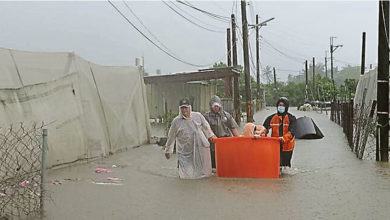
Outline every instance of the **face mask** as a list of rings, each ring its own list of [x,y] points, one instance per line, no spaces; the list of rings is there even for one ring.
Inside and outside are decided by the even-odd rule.
[[[279,113],[284,113],[285,111],[285,106],[278,106],[277,109]]]

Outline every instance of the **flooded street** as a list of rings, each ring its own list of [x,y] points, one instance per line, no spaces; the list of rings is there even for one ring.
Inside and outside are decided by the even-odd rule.
[[[66,168],[49,171],[48,181],[59,180],[62,184],[56,185],[48,183],[49,198],[46,202],[47,219],[386,219],[390,218],[390,166],[372,161],[361,161],[351,152],[341,127],[330,121],[326,115],[313,112],[300,112],[291,110],[298,117],[305,115],[312,117],[325,136],[319,140],[297,140],[292,162],[293,168],[278,179],[226,179],[214,177],[198,180],[179,180],[176,171],[176,156],[167,161],[160,146],[154,145],[146,145],[117,154],[108,158]],[[274,107],[255,114],[256,124],[262,124],[266,116],[274,112]],[[95,168],[109,168],[112,173],[95,173]],[[120,178],[116,181],[107,180],[107,177]]]

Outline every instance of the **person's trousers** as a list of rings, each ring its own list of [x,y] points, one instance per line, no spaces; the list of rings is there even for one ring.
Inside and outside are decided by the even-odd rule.
[[[280,166],[286,166],[291,167],[291,161],[293,153],[293,151],[283,151],[282,149],[282,145],[280,148]]]
[[[216,168],[215,153],[215,145],[214,143],[210,143],[210,150],[211,158],[212,168]]]

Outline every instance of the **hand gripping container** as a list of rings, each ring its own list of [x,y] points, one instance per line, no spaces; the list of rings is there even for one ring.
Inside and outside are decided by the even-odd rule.
[[[280,152],[280,139],[276,137],[261,137],[256,139],[252,137],[229,137],[225,138],[217,138],[215,141],[215,146],[217,177],[241,178],[279,178]]]

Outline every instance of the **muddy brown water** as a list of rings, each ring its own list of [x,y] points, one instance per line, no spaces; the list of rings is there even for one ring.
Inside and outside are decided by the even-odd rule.
[[[285,173],[278,179],[226,179],[214,177],[198,180],[180,180],[176,173],[176,157],[166,160],[160,146],[154,145],[146,145],[103,159],[80,165],[50,171],[48,180],[61,180],[61,185],[48,184],[49,198],[46,202],[46,219],[390,219],[390,164],[358,160],[350,150],[340,127],[329,120],[326,116],[313,112],[300,112],[292,110],[295,115],[312,117],[326,137],[319,140],[297,140],[293,158],[293,168]],[[265,117],[273,112],[274,107],[255,114],[256,123],[262,124]],[[93,171],[98,167],[109,168],[114,172],[97,174]],[[121,181],[109,181],[106,177],[120,177]]]

